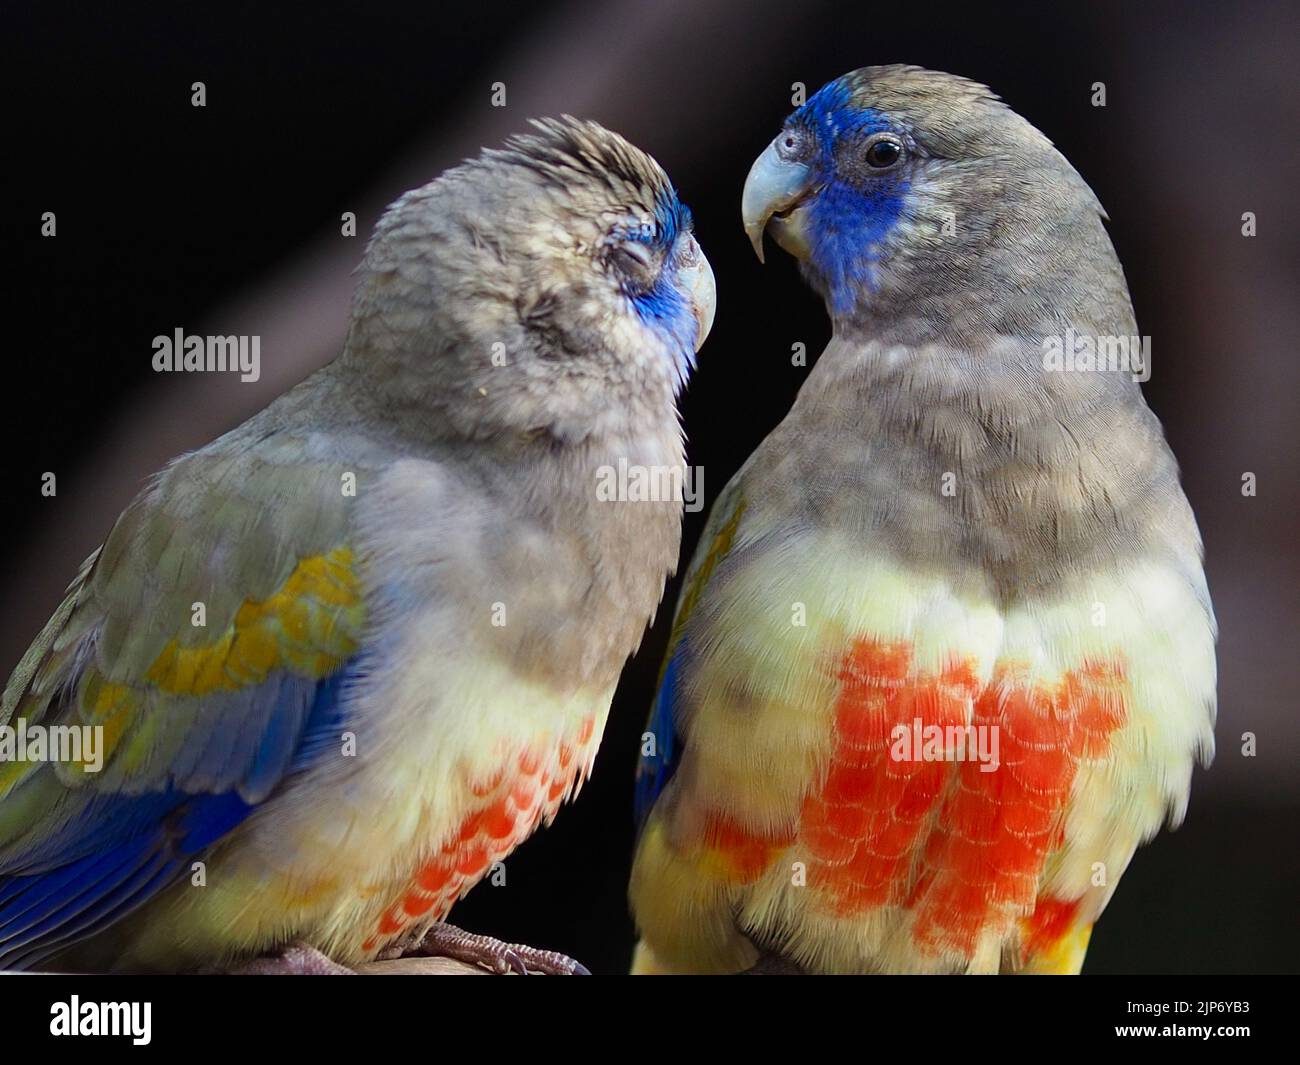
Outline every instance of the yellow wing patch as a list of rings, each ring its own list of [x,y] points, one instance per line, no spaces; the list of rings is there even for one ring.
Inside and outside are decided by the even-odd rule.
[[[152,690],[175,696],[200,697],[221,691],[233,691],[262,684],[274,671],[284,670],[313,679],[323,678],[337,669],[355,650],[365,610],[350,548],[342,546],[329,553],[302,559],[281,587],[266,600],[244,602],[229,626],[211,642],[195,647],[183,647],[173,638],[146,671],[142,681]],[[107,762],[134,722],[137,739],[131,746],[145,752],[151,745],[145,737],[163,726],[163,722],[138,721],[145,693],[133,685],[108,680],[98,669],[89,668],[81,679],[78,701],[82,723],[103,728],[99,761]],[[0,765],[0,799],[40,764],[33,761],[15,761]],[[85,759],[66,763],[64,768],[89,772]],[[19,713],[11,723],[15,728],[25,715]]]
[[[330,674],[356,649],[353,637],[361,622],[361,599],[352,567],[352,550],[342,546],[325,555],[303,559],[276,594],[262,602],[245,602],[226,631],[212,644],[189,648],[172,639],[146,673],[145,679],[166,693],[200,696],[219,690],[234,690],[263,682],[273,670],[284,669],[316,679]]]
[[[682,595],[670,640],[670,647],[675,646],[701,595],[718,563],[730,552],[746,506],[746,500],[741,495],[727,520],[712,538],[701,564],[691,575]]]

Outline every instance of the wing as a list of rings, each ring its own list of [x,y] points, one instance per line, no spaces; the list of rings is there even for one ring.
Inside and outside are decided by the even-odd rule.
[[[28,967],[125,916],[170,883],[195,855],[231,830],[337,733],[347,681],[357,670],[363,606],[348,537],[349,499],[340,488],[344,465],[304,459],[305,441],[280,435],[250,445],[200,451],[175,462],[122,514],[102,549],[88,559],[58,610],[17,668],[4,693],[0,722],[28,757],[0,762],[0,968]]]
[[[730,552],[745,511],[745,503],[737,475],[724,489],[711,512],[698,548],[685,578],[647,726],[650,745],[644,745],[636,774],[635,813],[638,824],[643,825],[655,802],[676,771],[683,742],[679,721],[681,702],[679,695],[683,665],[691,654],[690,642],[685,638],[687,626],[714,571]]]

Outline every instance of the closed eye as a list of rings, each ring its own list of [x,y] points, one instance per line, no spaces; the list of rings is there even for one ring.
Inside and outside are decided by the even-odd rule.
[[[625,241],[611,248],[610,260],[625,280],[639,287],[648,287],[653,281],[658,272],[658,255],[654,249],[640,241]]]

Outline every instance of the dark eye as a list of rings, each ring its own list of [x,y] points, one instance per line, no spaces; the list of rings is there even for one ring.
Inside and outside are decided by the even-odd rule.
[[[886,169],[898,162],[902,155],[903,148],[900,142],[891,137],[883,137],[872,142],[866,149],[865,158],[868,165],[875,169]]]

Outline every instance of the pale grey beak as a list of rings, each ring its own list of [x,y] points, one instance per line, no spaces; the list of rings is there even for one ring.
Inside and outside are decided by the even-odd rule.
[[[695,255],[679,269],[680,283],[689,296],[697,327],[695,350],[699,351],[710,331],[714,320],[716,305],[716,287],[714,275],[709,263],[692,236],[691,240]]]
[[[746,181],[742,197],[742,217],[745,230],[760,261],[764,261],[762,240],[764,231],[769,229],[779,245],[797,258],[804,258],[808,253],[808,247],[803,235],[800,204],[814,191],[812,173],[808,165],[780,158],[775,141],[754,161]]]

